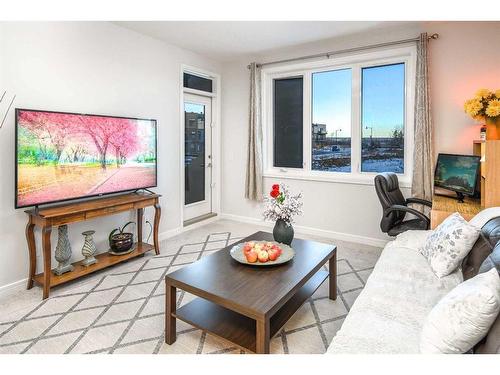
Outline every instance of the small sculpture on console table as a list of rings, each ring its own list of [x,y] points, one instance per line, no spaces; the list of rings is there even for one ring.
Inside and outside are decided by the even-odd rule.
[[[90,230],[82,233],[85,237],[85,241],[82,250],[82,254],[85,258],[82,263],[83,266],[89,266],[93,264],[97,263],[97,259],[94,256],[94,255],[96,251],[96,247],[95,243],[93,239],[93,234],[95,234],[95,230]]]
[[[58,227],[58,240],[55,252],[55,258],[59,263],[57,268],[52,271],[59,276],[67,272],[73,271],[74,267],[71,265],[70,261],[72,253],[71,247],[68,236],[68,229],[67,225],[62,225]]]

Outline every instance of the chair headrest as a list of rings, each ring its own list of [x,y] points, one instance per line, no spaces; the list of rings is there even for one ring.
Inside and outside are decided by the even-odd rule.
[[[379,173],[375,178],[375,183],[380,185],[386,190],[390,192],[391,191],[398,190],[399,188],[399,184],[397,174],[390,172]]]

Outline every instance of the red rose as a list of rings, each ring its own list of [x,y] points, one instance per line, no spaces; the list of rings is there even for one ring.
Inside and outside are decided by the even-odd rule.
[[[270,196],[273,198],[277,198],[278,197],[280,193],[279,190],[275,189],[274,189],[270,192]]]
[[[272,190],[276,190],[279,191],[279,186],[280,188],[279,184],[273,184],[272,186]]]

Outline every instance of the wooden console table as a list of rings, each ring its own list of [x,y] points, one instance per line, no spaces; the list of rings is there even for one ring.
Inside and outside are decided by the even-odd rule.
[[[43,287],[43,299],[49,298],[50,288],[76,279],[83,276],[141,255],[154,249],[156,254],[160,253],[158,237],[158,232],[161,213],[159,202],[160,195],[134,192],[121,195],[95,199],[39,209],[32,209],[25,211],[29,217],[26,232],[30,262],[27,289],[31,289],[35,281]],[[58,276],[51,272],[51,232],[53,227],[84,221],[99,217],[111,215],[131,210],[137,210],[137,241],[134,245],[135,249],[130,253],[123,255],[112,255],[107,252],[96,255],[97,263],[86,267],[79,262],[73,263],[74,270]],[[144,208],[149,206],[155,207],[155,215],[153,229],[154,246],[142,241],[143,216]],[[44,269],[43,273],[36,274],[36,248],[34,232],[35,226],[40,227],[42,232],[42,246]]]

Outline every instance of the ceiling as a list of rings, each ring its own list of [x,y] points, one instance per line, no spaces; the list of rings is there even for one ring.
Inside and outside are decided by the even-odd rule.
[[[235,60],[244,56],[260,54],[267,51],[340,36],[384,28],[389,25],[394,26],[395,22],[366,21],[150,21],[122,21],[113,23],[138,32],[157,38],[166,42],[195,52],[220,62]]]

